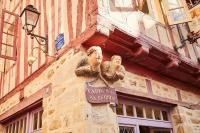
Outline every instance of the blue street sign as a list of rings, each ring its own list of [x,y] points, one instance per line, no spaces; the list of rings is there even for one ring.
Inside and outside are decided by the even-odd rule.
[[[58,35],[55,41],[55,45],[56,49],[57,50],[61,49],[64,44],[64,33],[62,33]]]

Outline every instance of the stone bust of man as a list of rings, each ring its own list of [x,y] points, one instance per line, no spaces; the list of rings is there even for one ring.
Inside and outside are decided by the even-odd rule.
[[[94,76],[94,77],[98,76],[98,75],[100,71],[100,65],[102,61],[102,51],[100,47],[98,46],[94,46],[90,47],[87,51],[87,57],[83,58],[78,64],[76,68],[75,73],[78,76]]]
[[[113,55],[111,58],[111,61],[106,61],[101,64],[101,73],[104,79],[113,83],[114,82],[118,81],[119,80],[123,80],[125,75],[125,69],[121,64],[122,60],[121,56],[117,55]]]

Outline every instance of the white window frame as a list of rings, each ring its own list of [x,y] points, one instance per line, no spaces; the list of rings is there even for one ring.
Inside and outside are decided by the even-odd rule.
[[[29,125],[30,123],[29,130],[30,132],[33,133],[41,133],[42,128],[38,128],[39,126],[39,120],[40,120],[39,116],[39,112],[44,110],[41,108],[39,108],[35,110],[30,113],[30,118]],[[33,130],[34,122],[34,114],[35,114],[38,113],[37,125],[37,129],[35,130]]]
[[[168,19],[169,25],[174,25],[182,23],[188,22],[192,20],[190,15],[189,12],[188,7],[187,9],[187,4],[181,0],[176,0],[180,5],[176,7],[172,8],[169,7],[169,5],[168,0],[162,0],[164,5],[166,9],[164,10],[166,10],[166,14]],[[185,17],[185,19],[174,21],[171,17],[170,13],[172,10],[176,10],[179,9],[183,9]]]
[[[5,125],[6,127],[4,133],[9,133],[11,132],[9,130],[11,129],[8,129],[8,132],[7,131],[7,127],[11,127],[9,126],[12,125],[12,127],[15,122],[15,127],[14,132],[17,133],[18,133],[16,130],[16,124],[19,120],[18,130],[19,132],[19,128],[21,124],[21,120],[23,119],[23,124],[22,128],[23,127],[22,129],[24,130],[24,125],[25,125],[24,121],[26,118],[26,128],[25,133],[41,133],[42,128],[38,129],[34,131],[33,130],[33,118],[34,114],[38,112],[39,114],[39,112],[44,110],[43,109],[42,107],[38,108],[32,111],[28,112],[24,115],[20,117],[19,117],[14,120],[10,122]],[[38,118],[38,123],[39,125],[39,119],[41,118]],[[36,126],[38,127],[40,125]],[[13,128],[12,129],[13,131]]]
[[[173,132],[173,127],[170,116],[170,112],[169,108],[162,107],[155,105],[150,105],[146,103],[135,102],[124,100],[120,100],[120,102],[119,103],[123,105],[123,115],[117,115],[118,117],[118,122],[119,126],[127,125],[130,126],[135,126],[136,133],[139,133],[139,126],[142,126],[155,127],[156,131],[157,129],[161,130],[165,128],[165,129],[171,133]],[[126,109],[126,105],[132,105],[133,107],[134,112],[134,116],[127,116]],[[143,111],[143,116],[145,117],[137,117],[136,110],[135,106],[136,107],[142,107]],[[152,109],[152,119],[148,118],[146,118],[146,112],[145,108],[147,107]],[[161,120],[159,120],[155,119],[154,109],[155,110],[159,110],[160,114],[160,116]],[[162,111],[166,111],[167,113],[168,120],[163,120]]]

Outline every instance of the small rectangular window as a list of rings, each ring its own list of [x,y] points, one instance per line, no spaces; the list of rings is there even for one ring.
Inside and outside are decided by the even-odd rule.
[[[143,110],[143,108],[141,107],[136,107],[136,111],[137,117],[144,117]]]
[[[164,7],[165,5],[166,12],[166,16],[168,19],[169,24],[172,25],[173,25],[186,22],[191,21],[191,16],[189,14],[188,9],[184,6],[183,1],[179,0],[168,0],[166,1],[162,1],[165,3]]]
[[[117,115],[123,115],[124,114],[123,109],[123,104],[118,104],[117,109],[116,107],[116,111]]]
[[[2,13],[1,23],[1,27],[4,27],[0,29],[0,57],[5,59],[12,60],[16,61],[16,55],[17,51],[16,47],[17,39],[18,23],[18,19],[19,19],[18,15],[13,13],[6,10],[3,10]]]
[[[151,108],[147,108],[146,106],[145,110],[146,114],[146,118],[153,119],[152,110]]]
[[[135,128],[133,127],[123,126],[119,126],[120,133],[135,133]]]
[[[162,111],[162,114],[163,120],[168,121],[169,120],[168,117],[168,113],[166,111]]]
[[[38,117],[38,113],[35,113],[33,116],[33,130],[36,130],[37,128]]]
[[[160,110],[154,110],[155,119],[157,120],[161,120]]]
[[[32,129],[33,131],[38,130],[40,130],[42,126],[42,115],[43,111],[41,110],[42,109],[38,110],[32,113],[33,120],[32,123]]]
[[[134,116],[133,106],[131,105],[126,105],[126,112],[127,116]]]

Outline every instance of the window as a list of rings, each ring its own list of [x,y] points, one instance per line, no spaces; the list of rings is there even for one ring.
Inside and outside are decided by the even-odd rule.
[[[119,125],[120,133],[139,133],[137,132],[144,133],[172,133],[172,123],[170,120],[169,108],[161,106],[163,107],[157,106],[160,104],[147,103],[141,102],[136,102],[133,100],[131,100],[119,99],[119,104],[117,108],[116,107],[116,112],[118,116],[118,121]]]
[[[161,120],[161,115],[159,110],[154,110],[154,115],[156,120]]]
[[[141,107],[136,107],[136,111],[137,117],[144,117],[143,110],[143,108]]]
[[[43,111],[41,109],[37,110],[31,113],[33,114],[31,115],[32,117],[31,123],[32,131],[34,132],[40,130],[41,130],[42,126],[42,115]]]
[[[167,1],[162,0],[162,2],[163,2],[166,9],[164,10],[166,10],[166,14],[170,25],[181,23],[187,22],[191,20],[188,10],[183,4],[183,1],[179,0],[165,0]]]
[[[153,117],[152,113],[152,109],[147,107],[145,109],[146,114],[146,118],[152,119]]]
[[[21,117],[16,120],[15,120],[12,122],[8,124],[7,124],[6,128],[6,132],[4,133],[25,133],[26,131],[27,116],[26,115],[22,117]]]
[[[200,5],[200,0],[186,0],[187,5],[189,9],[190,9],[198,5],[199,3]]]
[[[6,59],[12,60],[16,60],[16,44],[17,38],[18,22],[18,16],[15,14],[5,10],[3,10],[2,13],[1,23],[0,38],[0,57]]]
[[[116,109],[116,113],[119,115],[123,115],[124,114],[123,109],[123,104],[118,104],[117,108]]]
[[[120,133],[135,133],[135,128],[134,127],[124,126],[119,126]]]
[[[143,106],[134,105],[119,103],[116,109],[116,113],[117,115],[128,116],[140,118],[152,119],[156,120],[169,121],[169,111],[166,109],[162,109],[153,107],[149,107],[145,105]],[[135,116],[134,109],[136,113],[136,114]]]
[[[7,124],[6,125],[6,129],[5,133],[39,133],[41,132],[42,124],[42,114],[43,112],[41,108],[36,110],[35,110],[32,112],[30,112],[23,116],[14,120],[15,121],[10,122]]]
[[[134,112],[133,107],[132,105],[126,105],[126,110],[127,116],[134,116]]]

